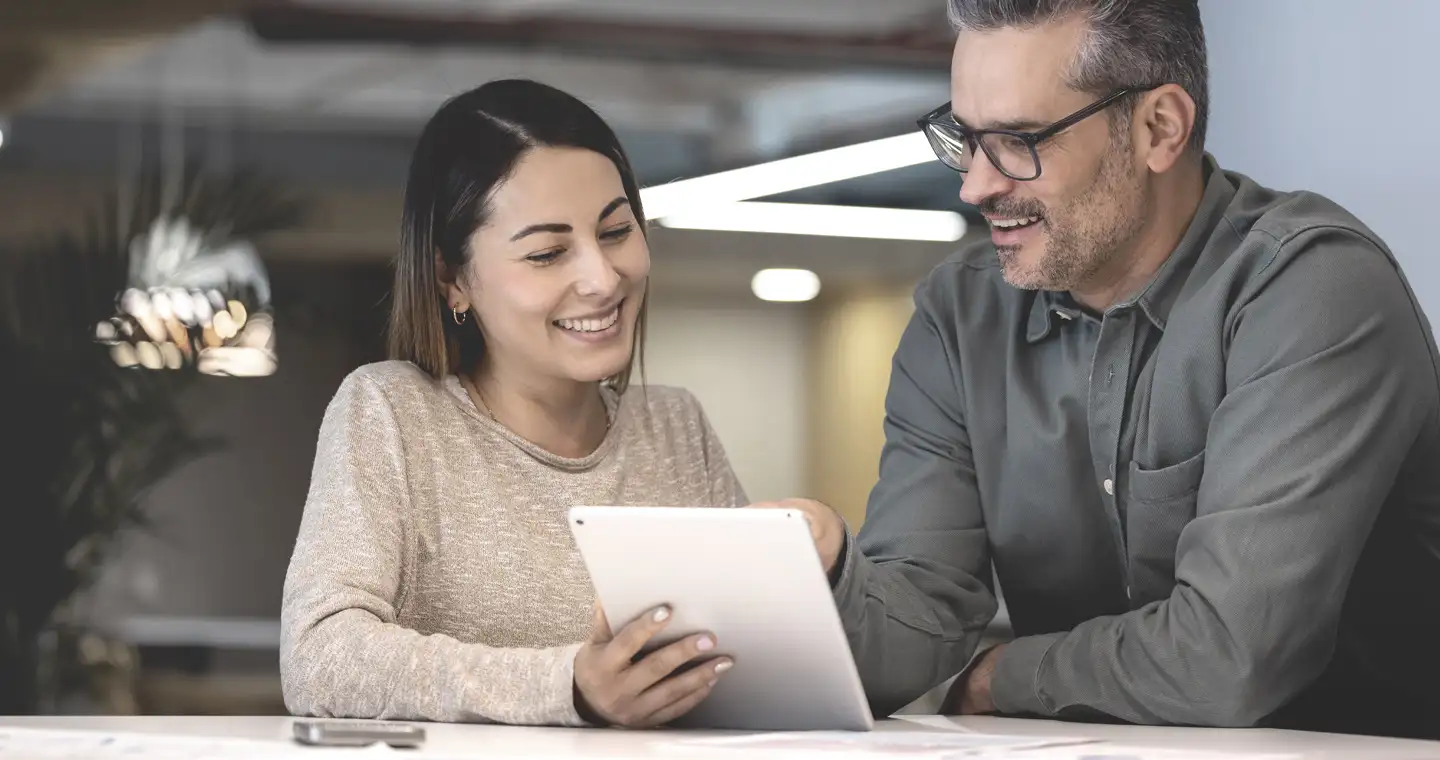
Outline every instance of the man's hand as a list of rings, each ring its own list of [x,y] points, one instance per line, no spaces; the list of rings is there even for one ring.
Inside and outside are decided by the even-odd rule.
[[[828,575],[832,571],[844,543],[846,528],[843,518],[829,506],[814,500],[793,498],[778,501],[753,503],[750,508],[792,509],[801,511],[805,514],[825,571]]]
[[[957,714],[961,715],[994,713],[995,709],[991,696],[991,680],[999,657],[1006,645],[1000,644],[987,651],[968,673],[954,683],[948,693],[941,710],[941,714]]]

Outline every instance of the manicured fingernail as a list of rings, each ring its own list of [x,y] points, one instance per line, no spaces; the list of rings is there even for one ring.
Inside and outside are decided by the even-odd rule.
[[[714,672],[718,674],[727,671],[733,666],[733,662],[729,660],[723,660],[715,665]]]
[[[714,647],[714,640],[707,636],[701,638],[697,641],[696,646],[699,651],[708,651]]]
[[[653,613],[653,621],[658,623],[663,622],[668,619],[670,615],[670,611],[668,607],[660,607]]]

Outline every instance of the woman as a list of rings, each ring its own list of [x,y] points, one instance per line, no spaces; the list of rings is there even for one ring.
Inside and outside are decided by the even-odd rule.
[[[635,654],[664,624],[666,609],[631,623],[612,638],[568,530],[567,510],[575,504],[658,504],[730,507],[747,503],[719,441],[693,396],[665,387],[630,388],[631,365],[643,342],[649,259],[642,206],[634,174],[614,133],[593,111],[571,96],[535,82],[507,80],[487,84],[444,103],[421,133],[408,178],[389,338],[392,360],[359,368],[342,383],[323,420],[306,508],[283,592],[281,667],[286,704],[293,713],[329,716],[561,725],[661,725],[700,703],[730,661],[703,655],[715,645],[709,634],[691,636],[639,659]]]

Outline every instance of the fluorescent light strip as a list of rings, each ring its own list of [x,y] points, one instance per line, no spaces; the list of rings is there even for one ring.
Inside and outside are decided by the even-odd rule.
[[[960,239],[966,231],[966,222],[960,214],[948,211],[920,210],[810,204],[757,202],[718,203],[675,213],[662,218],[657,222],[663,226],[673,228],[901,240],[952,242]]]
[[[747,200],[935,161],[935,155],[922,133],[916,132],[769,162],[646,188],[641,191],[642,202],[648,219],[661,219],[672,214]]]

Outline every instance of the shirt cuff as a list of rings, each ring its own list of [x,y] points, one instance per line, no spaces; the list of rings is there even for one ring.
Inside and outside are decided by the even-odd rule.
[[[847,528],[840,556],[837,558],[836,571],[831,573],[832,587],[832,594],[842,621],[846,626],[847,634],[852,633],[849,627],[851,621],[859,619],[865,603],[866,576],[868,568],[854,536]]]
[[[853,539],[847,526],[842,536],[842,544],[839,550],[835,564],[828,573],[828,579],[833,590],[838,590],[841,583],[850,572],[849,563]]]
[[[1052,646],[1063,637],[1065,633],[1055,633],[1018,638],[1008,644],[998,657],[991,678],[991,700],[1000,714],[1019,715],[1053,716],[1055,711],[1045,703],[1040,692],[1040,669]]]
[[[965,684],[971,672],[984,656],[999,645],[993,645],[988,647],[976,649],[964,667],[955,675],[942,682],[945,694],[937,714],[946,715],[960,715],[959,704],[963,696]]]
[[[837,602],[845,600],[858,583],[863,583],[862,569],[859,565],[863,555],[856,543],[856,538],[847,526],[845,530],[843,541],[835,566],[829,574],[832,591]]]

